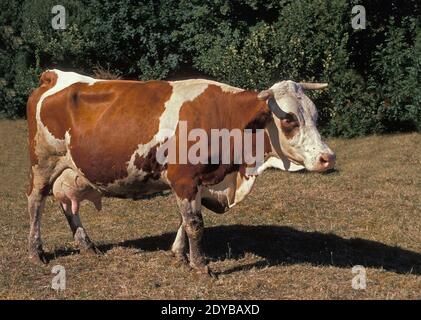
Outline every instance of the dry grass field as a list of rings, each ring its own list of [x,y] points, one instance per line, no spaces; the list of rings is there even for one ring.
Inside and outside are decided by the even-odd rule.
[[[31,266],[26,257],[26,240],[29,227],[25,193],[28,170],[26,127],[25,121],[0,121],[0,298],[5,299],[421,299],[421,134],[402,134],[386,136],[374,136],[350,140],[332,139],[328,142],[337,155],[337,170],[329,174],[291,173],[269,170],[260,177],[251,195],[242,203],[224,215],[217,215],[205,210],[205,251],[210,260],[210,265],[219,276],[217,280],[205,279],[175,265],[168,251],[174,237],[179,218],[174,196],[170,195],[136,201],[105,198],[103,212],[97,213],[91,204],[83,204],[81,213],[87,232],[105,254],[98,256],[80,255],[76,249],[66,221],[53,199],[48,199],[43,217],[42,234],[45,248],[51,261],[45,266]],[[59,264],[65,267],[67,277],[66,290],[58,292],[51,289],[52,267]],[[351,270],[353,265],[364,265],[367,272],[367,286],[365,290],[354,290],[350,284],[354,275]]]

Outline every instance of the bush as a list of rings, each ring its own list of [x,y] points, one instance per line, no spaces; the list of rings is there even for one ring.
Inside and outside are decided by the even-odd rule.
[[[265,88],[282,79],[330,82],[329,90],[311,93],[319,109],[321,129],[326,135],[346,137],[403,130],[420,130],[420,8],[418,1],[410,0],[385,2],[380,0],[247,0],[241,1],[217,0],[206,2],[198,0],[156,1],[67,0],[61,2],[67,10],[68,26],[66,30],[54,30],[51,26],[51,11],[54,1],[13,0],[0,3],[0,54],[0,115],[4,117],[19,117],[24,115],[25,103],[30,90],[37,85],[37,79],[42,70],[55,67],[74,70],[82,73],[115,75],[133,79],[162,79],[179,74],[202,74],[233,85],[256,90]],[[357,4],[363,4],[367,10],[367,30],[353,30],[351,26],[351,7]]]
[[[36,76],[32,60],[28,57],[26,44],[22,36],[22,23],[20,13],[23,5],[18,1],[12,0],[8,2],[0,2],[0,21],[2,22],[0,26],[0,117],[14,118],[23,116],[27,97],[31,90],[36,84],[35,80]]]
[[[400,27],[396,25],[392,17],[387,29],[385,42],[379,45],[375,54],[373,61],[374,71],[373,76],[373,83],[379,84],[378,90],[381,98],[381,102],[379,106],[378,115],[384,126],[392,130],[400,130],[405,129],[420,130],[421,126],[421,92],[420,88],[421,82],[421,29],[416,23],[416,19],[405,19]]]

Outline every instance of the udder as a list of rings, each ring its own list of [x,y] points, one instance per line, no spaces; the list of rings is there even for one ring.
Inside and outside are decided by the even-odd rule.
[[[84,200],[91,201],[95,206],[97,210],[101,210],[102,206],[101,199],[101,193],[94,189],[85,178],[74,171],[70,169],[66,169],[55,181],[53,187],[53,195],[62,205],[66,212],[70,207],[72,214],[78,214],[80,203]]]

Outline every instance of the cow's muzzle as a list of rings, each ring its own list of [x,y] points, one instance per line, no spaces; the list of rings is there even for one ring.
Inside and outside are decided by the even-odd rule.
[[[334,167],[336,160],[336,155],[333,153],[321,153],[317,158],[317,163],[314,169],[316,169],[313,171],[317,171],[321,172],[326,171],[330,169],[334,168]]]

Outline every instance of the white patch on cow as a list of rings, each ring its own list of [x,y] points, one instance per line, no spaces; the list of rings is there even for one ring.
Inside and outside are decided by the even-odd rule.
[[[215,200],[222,206],[228,208],[235,203],[235,194],[237,186],[237,178],[238,172],[232,172],[224,177],[222,181],[217,184],[210,186],[203,187],[202,193],[203,197]]]
[[[258,168],[257,173],[259,174],[263,173],[266,169],[270,168],[274,168],[279,169],[284,171],[293,172],[301,170],[305,169],[304,168],[304,166],[299,165],[295,164],[285,157],[281,158],[273,157],[274,156],[270,157],[265,161],[263,165]]]
[[[208,86],[208,83],[196,82],[192,82],[191,80],[181,81],[169,82],[172,87],[172,94],[169,100],[165,104],[165,109],[160,118],[159,128],[158,132],[154,138],[158,143],[162,142],[169,137],[165,136],[166,130],[175,132],[179,119],[179,115],[181,108],[184,103],[188,101],[192,101],[206,90]]]
[[[282,159],[272,156],[271,156],[260,166],[257,169],[257,175],[249,176],[241,176],[238,172],[235,194],[235,198],[232,204],[230,204],[230,208],[239,203],[251,192],[253,186],[256,179],[258,175],[262,174],[266,169],[271,168],[275,168],[290,172],[297,171],[304,169],[304,167],[293,163],[285,157],[282,157]]]
[[[172,93],[170,98],[164,105],[165,110],[160,117],[159,122],[159,129],[151,141],[145,144],[141,144],[131,158],[129,162],[129,167],[133,165],[136,154],[140,156],[146,155],[150,150],[154,146],[165,141],[169,137],[169,133],[174,134],[178,124],[180,111],[183,104],[188,101],[192,101],[205,91],[209,85],[215,85],[220,87],[223,92],[237,93],[243,91],[243,89],[237,88],[221,83],[209,80],[199,79],[192,79],[188,80],[174,81],[168,83],[172,86]]]
[[[172,86],[172,93],[170,98],[164,105],[164,111],[160,117],[159,122],[159,130],[149,142],[145,144],[140,144],[137,149],[132,155],[128,163],[128,177],[123,179],[124,180],[136,178],[140,178],[146,174],[137,168],[134,164],[136,156],[142,157],[147,155],[152,148],[157,145],[163,143],[166,139],[171,137],[175,133],[179,120],[180,111],[183,104],[188,101],[192,101],[205,91],[208,87],[211,84],[219,86],[224,92],[240,92],[244,90],[213,81],[200,79],[190,79],[192,80],[173,81],[168,83]],[[120,183],[123,181],[119,181],[116,183]]]
[[[176,254],[180,253],[184,253],[186,246],[186,235],[183,224],[182,226],[181,224],[177,232],[176,238],[172,245],[171,251]]]
[[[188,86],[192,85],[203,84],[214,85],[220,87],[223,92],[230,93],[235,93],[242,92],[245,90],[244,89],[236,87],[231,86],[227,84],[222,83],[215,81],[204,79],[190,79],[188,80],[173,81],[169,83],[183,83]]]
[[[165,110],[161,115],[159,121],[159,130],[149,142],[145,144],[139,144],[136,150],[132,155],[128,163],[127,172],[128,170],[128,176],[122,179],[117,180],[107,186],[107,189],[114,189],[123,184],[127,184],[133,181],[143,178],[147,173],[140,170],[134,165],[137,156],[141,157],[146,156],[153,147],[164,142],[168,138],[174,134],[178,124],[180,110],[183,104],[187,101],[191,101],[204,92],[208,86],[208,82],[192,82],[190,79],[185,81],[168,82],[172,87],[172,93],[170,98],[164,105]],[[155,183],[160,184],[164,182],[168,182],[166,178],[163,177]]]
[[[188,101],[192,101],[205,91],[210,84],[218,86],[225,92],[239,92],[244,90],[239,88],[231,87],[231,86],[213,81],[200,79],[190,79],[192,80],[173,81],[168,83],[172,86],[172,94],[169,100],[165,104],[165,109],[160,118],[159,130],[154,138],[158,143],[162,143],[168,137],[166,133],[171,131],[175,132],[176,128],[178,124],[180,111],[183,104]]]
[[[239,173],[237,179],[237,189],[236,189],[234,202],[230,207],[230,208],[242,201],[251,191],[257,176],[242,177]]]
[[[243,176],[238,172],[233,172],[225,177],[221,182],[217,184],[212,186],[208,186],[203,188],[203,196],[215,200],[221,204],[222,206],[226,206],[228,208],[232,208],[243,200],[251,191],[257,176]]]

